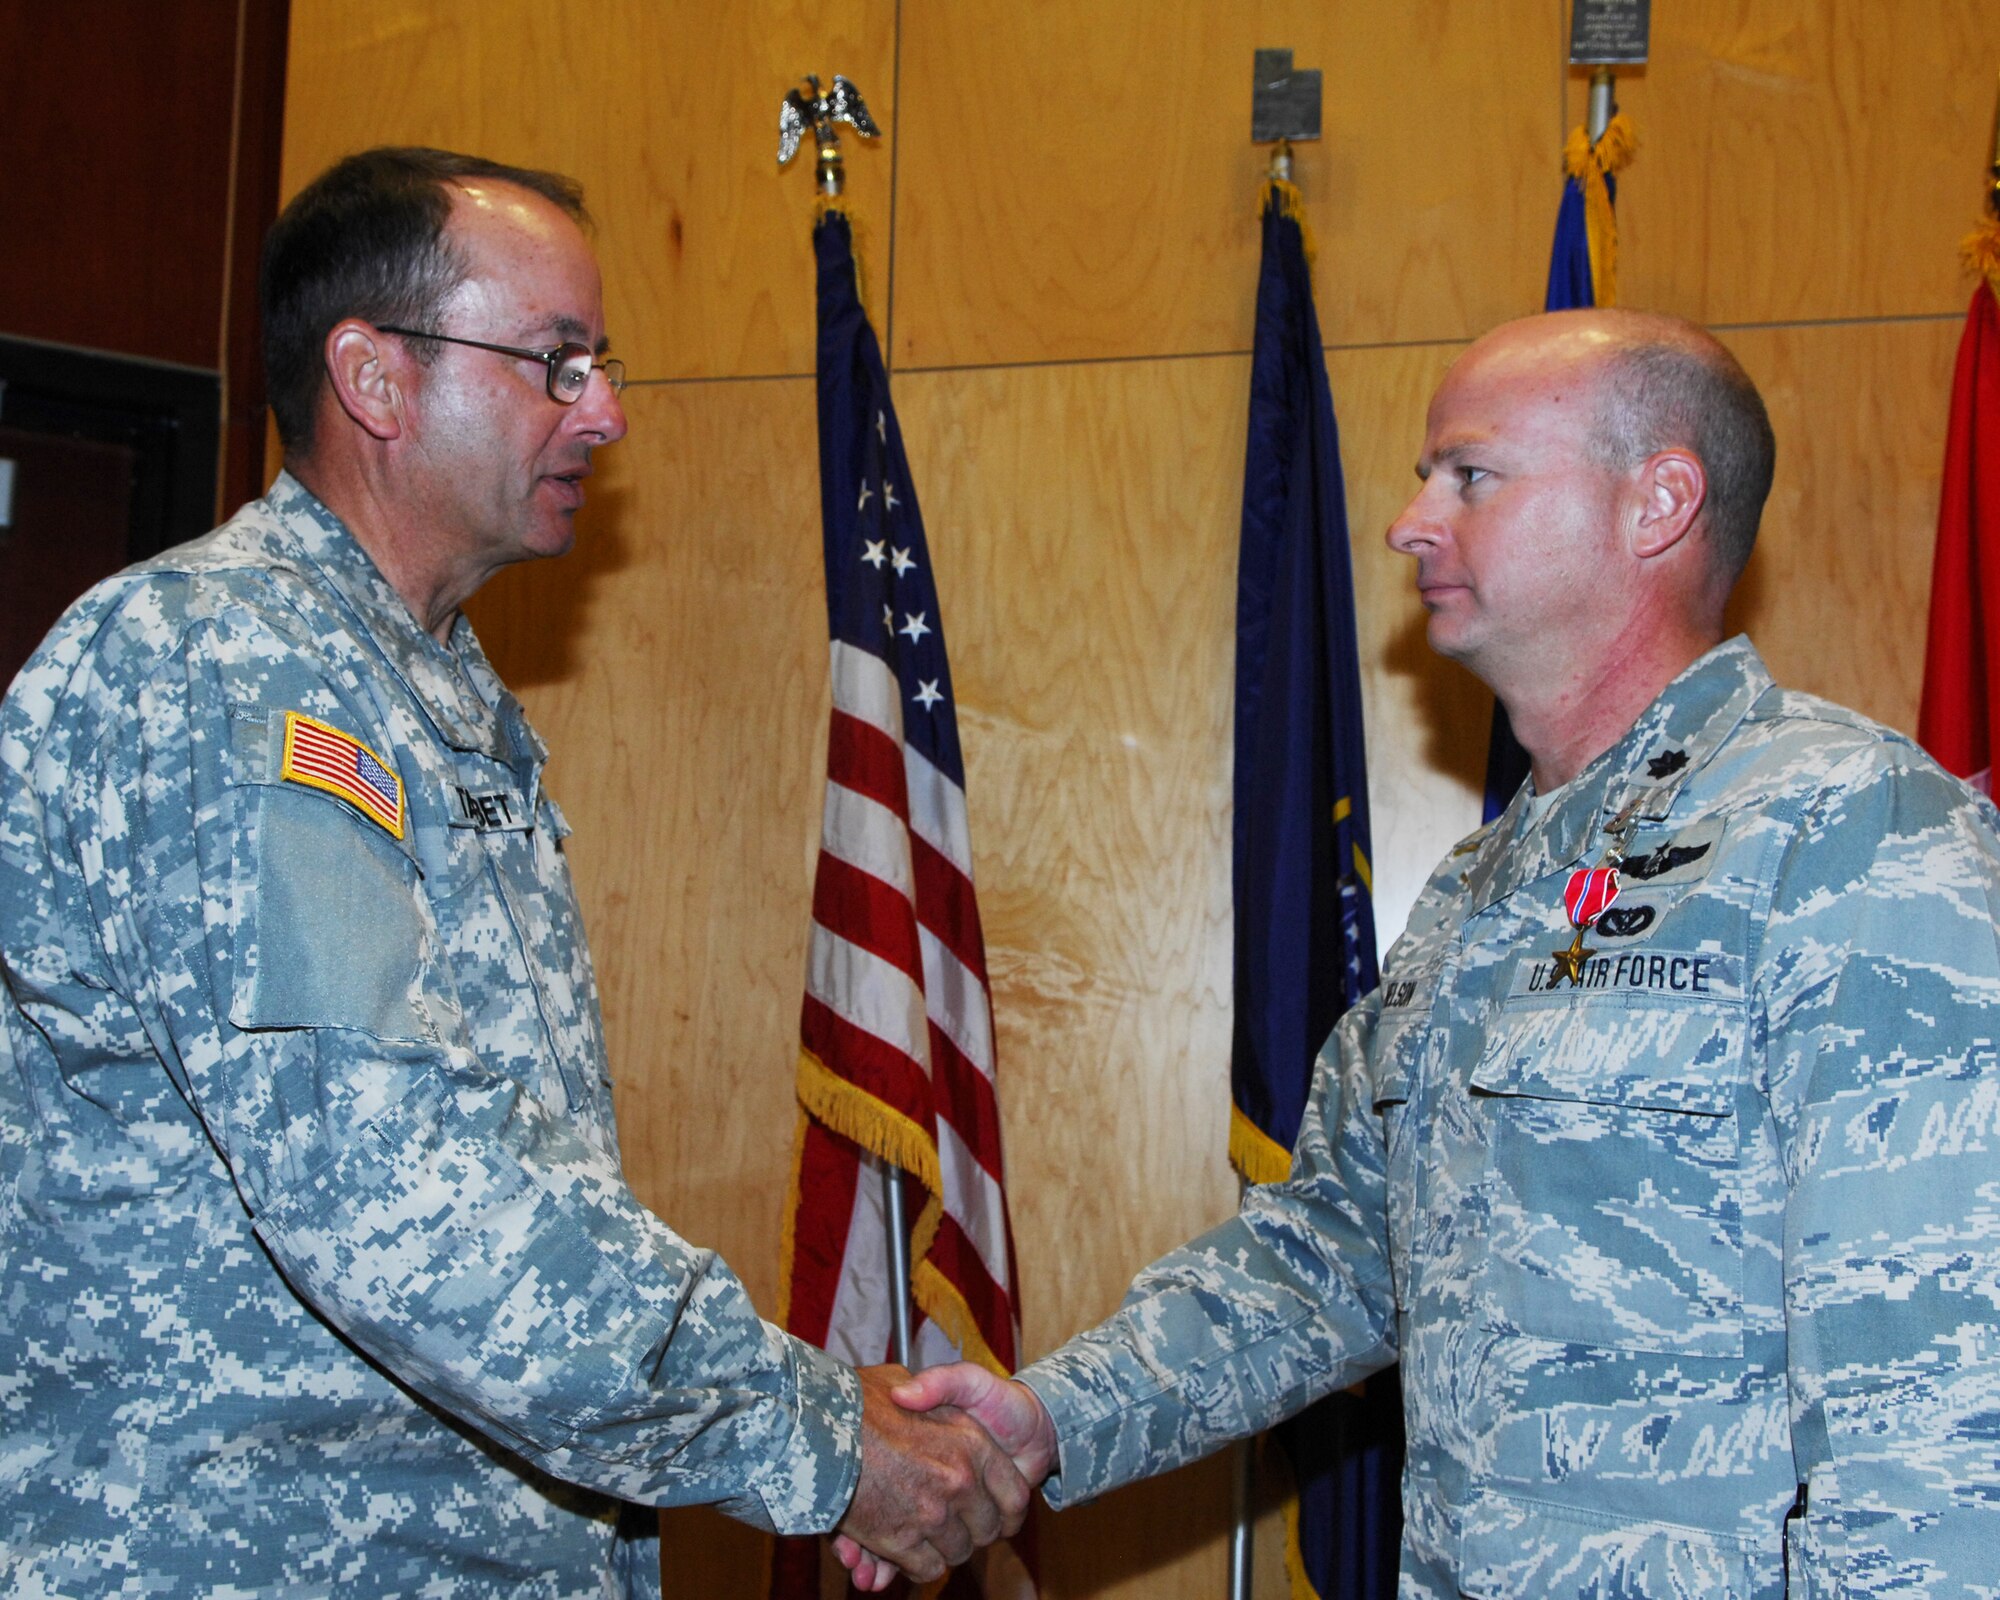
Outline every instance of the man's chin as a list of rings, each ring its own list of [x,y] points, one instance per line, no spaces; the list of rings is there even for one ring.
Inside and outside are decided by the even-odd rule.
[[[524,543],[524,555],[529,560],[552,559],[567,555],[573,549],[575,542],[574,513],[566,512],[557,517],[540,523]]]
[[[1434,653],[1447,659],[1470,665],[1468,655],[1475,648],[1463,619],[1433,611],[1428,618],[1426,628],[1427,642]]]

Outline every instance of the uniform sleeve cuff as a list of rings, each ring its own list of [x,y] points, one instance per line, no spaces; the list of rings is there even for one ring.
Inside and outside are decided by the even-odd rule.
[[[1050,1418],[1057,1440],[1056,1464],[1042,1485],[1044,1498],[1055,1511],[1085,1501],[1112,1485],[1092,1481],[1101,1475],[1101,1453],[1090,1446],[1094,1425],[1104,1420],[1101,1407],[1090,1407],[1084,1390],[1063,1373],[1059,1360],[1045,1359],[1017,1372],[1014,1378],[1032,1391]]]
[[[785,1344],[794,1418],[790,1437],[751,1486],[773,1531],[785,1535],[817,1534],[832,1530],[844,1515],[858,1485],[860,1467],[862,1394],[855,1370],[822,1351],[773,1327],[772,1335]]]

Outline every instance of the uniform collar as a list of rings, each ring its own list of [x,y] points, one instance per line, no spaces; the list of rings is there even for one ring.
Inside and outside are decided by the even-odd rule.
[[[453,620],[449,646],[441,644],[426,631],[337,515],[288,472],[279,474],[266,498],[306,557],[431,718],[448,745],[539,770],[547,751],[492,667],[462,611]]]
[[[1500,819],[1486,834],[1467,879],[1470,911],[1477,913],[1528,882],[1573,863],[1596,864],[1611,841],[1605,829],[1623,819],[1636,827],[1665,820],[1688,780],[1703,768],[1773,682],[1759,654],[1741,634],[1711,649],[1674,679],[1618,743],[1590,763],[1558,793],[1539,822],[1531,817],[1529,785],[1524,784]]]

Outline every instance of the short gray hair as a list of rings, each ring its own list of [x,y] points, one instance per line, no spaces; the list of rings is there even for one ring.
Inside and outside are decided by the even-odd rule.
[[[1707,477],[1706,525],[1717,570],[1733,584],[1750,558],[1774,472],[1775,439],[1761,395],[1736,358],[1707,332],[1675,319],[1645,317],[1649,329],[1620,342],[1604,359],[1591,452],[1602,463],[1625,471],[1665,448],[1686,448],[1700,460]]]

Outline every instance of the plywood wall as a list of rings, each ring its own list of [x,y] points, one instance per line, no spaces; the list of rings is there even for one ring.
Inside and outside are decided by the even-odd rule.
[[[441,143],[579,174],[598,213],[613,336],[633,375],[630,439],[605,456],[575,556],[501,577],[473,608],[484,637],[552,743],[605,993],[629,1169],[642,1196],[688,1235],[719,1248],[769,1307],[792,1134],[790,1082],[818,801],[825,690],[813,434],[810,176],[774,169],[777,100],[803,71],[854,77],[888,131],[848,157],[869,302],[890,359],[949,624],[1000,1033],[1004,1110],[1031,1354],[1111,1309],[1133,1268],[1227,1212],[1229,709],[1233,574],[1262,156],[1247,140],[1252,49],[1282,45],[1325,74],[1325,138],[1297,162],[1319,250],[1315,277],[1350,486],[1382,923],[1393,932],[1433,859],[1475,820],[1489,699],[1426,652],[1407,573],[1379,536],[1408,493],[1427,394],[1464,340],[1540,303],[1564,132],[1582,114],[1583,84],[1564,70],[1562,0],[1409,0],[1397,5],[1071,0],[692,4],[692,0],[292,0],[286,193],[342,152],[385,140]],[[1738,611],[1783,678],[1913,726],[1947,383],[1965,296],[1954,244],[1975,218],[2000,40],[1991,0],[1680,0],[1655,8],[1653,64],[1620,86],[1642,148],[1621,189],[1624,299],[1712,321],[1767,390],[1780,438],[1779,482]],[[1203,1600],[1222,1593],[1228,1474],[1213,1462],[1044,1524],[1048,1595]],[[668,1519],[676,1590],[728,1600],[760,1593],[758,1539],[705,1513]],[[1283,1591],[1266,1539],[1258,1592]]]

